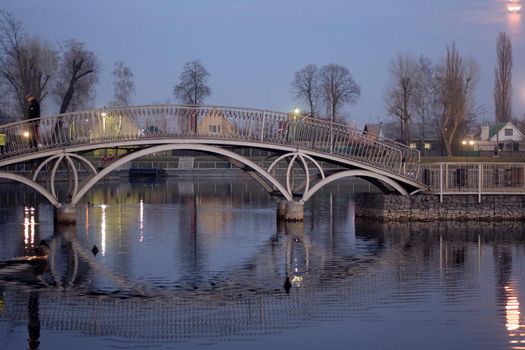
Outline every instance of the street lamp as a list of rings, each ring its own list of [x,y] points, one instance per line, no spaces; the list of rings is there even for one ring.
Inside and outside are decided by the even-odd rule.
[[[102,127],[104,134],[106,130],[106,120],[107,114],[106,112],[102,112],[101,115],[103,119],[102,120]]]
[[[469,141],[467,140],[462,140],[461,145],[462,143],[464,155],[466,157],[466,161],[468,161],[468,147],[467,147],[469,143]]]
[[[298,118],[300,114],[300,109],[296,107],[295,109],[294,107],[293,115],[294,113],[293,117],[293,119],[295,122]]]
[[[464,153],[466,157],[467,161],[468,161],[469,152],[475,151],[474,150],[475,141],[473,140],[462,140],[461,144],[463,145],[464,149]]]

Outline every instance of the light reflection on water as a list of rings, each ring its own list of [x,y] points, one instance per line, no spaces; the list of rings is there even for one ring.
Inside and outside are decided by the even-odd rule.
[[[525,331],[521,312],[525,270],[524,230],[521,223],[441,223],[383,224],[353,220],[352,184],[344,183],[316,195],[306,207],[304,223],[277,223],[275,202],[250,182],[225,180],[182,182],[171,180],[155,186],[107,183],[93,190],[85,201],[94,204],[78,208],[78,225],[53,228],[51,207],[43,202],[5,203],[0,214],[0,348],[57,348],[66,343],[79,348],[106,347],[133,348],[281,348],[286,347],[347,349],[350,343],[356,348],[499,349],[523,348]],[[14,259],[27,256],[36,258],[29,265]],[[287,276],[290,280],[289,294],[283,287]],[[101,249],[96,255],[92,251],[94,245]],[[35,211],[23,209],[32,205]]]

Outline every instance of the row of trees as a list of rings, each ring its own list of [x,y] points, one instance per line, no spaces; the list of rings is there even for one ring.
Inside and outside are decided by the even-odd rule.
[[[477,113],[474,96],[474,91],[479,75],[479,68],[474,59],[461,57],[456,45],[447,46],[445,55],[440,62],[434,64],[429,58],[422,56],[418,58],[404,53],[399,53],[391,63],[390,68],[390,78],[385,96],[385,103],[388,113],[399,120],[401,132],[400,141],[407,144],[410,139],[411,123],[416,122],[420,127],[420,134],[418,138],[425,139],[424,131],[431,125],[439,131],[439,135],[448,154],[452,154],[453,146],[462,133],[469,129],[471,122]]]
[[[85,44],[75,39],[66,40],[58,47],[39,37],[26,34],[20,22],[7,12],[0,10],[0,93],[1,99],[0,116],[18,119],[26,117],[27,107],[25,96],[30,93],[43,105],[54,106],[59,113],[63,113],[89,107],[94,101],[101,65],[95,53],[86,48]],[[113,71],[114,81],[114,96],[109,105],[120,106],[128,104],[130,95],[134,89],[133,75],[130,69],[121,62],[117,62]]]
[[[30,93],[43,105],[56,107],[59,114],[90,107],[94,101],[101,65],[95,53],[87,49],[84,43],[71,39],[64,42],[58,48],[41,38],[25,34],[22,26],[11,14],[0,10],[0,103],[0,123],[10,121],[8,115],[20,119],[27,117],[27,104],[25,96]],[[179,83],[175,87],[173,92],[176,100],[189,105],[200,105],[212,92],[207,83],[209,73],[199,61],[193,61],[185,64]],[[111,107],[120,107],[129,105],[135,88],[133,72],[122,61],[115,63],[112,71],[114,92],[112,100],[107,104]]]
[[[479,66],[473,58],[466,58],[461,56],[455,44],[453,43],[446,47],[446,52],[443,58],[437,63],[433,63],[429,58],[422,56],[418,58],[408,54],[400,53],[393,59],[390,65],[390,78],[385,96],[385,103],[388,113],[399,121],[401,131],[400,140],[406,144],[414,135],[410,135],[411,124],[416,123],[419,127],[419,135],[415,136],[420,140],[425,140],[425,130],[432,128],[437,130],[444,149],[448,155],[452,155],[461,138],[470,133],[476,119],[482,110],[480,106],[476,105],[474,94],[479,75]],[[495,122],[502,122],[510,121],[512,117],[511,101],[512,97],[511,75],[512,65],[512,49],[509,37],[504,33],[500,33],[497,42],[497,64],[495,70],[494,102],[495,106]]]
[[[42,103],[56,106],[58,114],[89,107],[94,101],[101,65],[95,53],[87,49],[84,43],[71,39],[63,42],[58,48],[41,38],[25,34],[21,24],[11,14],[0,10],[0,115],[24,116],[27,109],[25,97],[29,92]],[[469,131],[480,110],[474,100],[474,92],[479,75],[478,63],[473,59],[462,57],[453,43],[446,47],[445,55],[436,63],[424,56],[415,57],[401,52],[390,63],[390,78],[384,98],[387,112],[399,121],[401,142],[408,143],[415,136],[410,134],[414,123],[419,126],[418,139],[426,139],[425,131],[431,128],[437,130],[447,154],[452,154],[454,146]],[[295,73],[291,86],[292,96],[306,106],[311,116],[326,115],[333,121],[344,122],[341,111],[345,104],[355,104],[361,95],[361,90],[346,67],[336,64],[328,64],[319,68],[312,63]],[[511,103],[512,95],[511,75],[512,67],[512,48],[509,37],[504,33],[499,34],[497,44],[497,65],[495,71],[494,101],[497,121],[509,121],[512,115]],[[186,105],[202,105],[211,92],[208,82],[210,74],[199,60],[186,63],[173,92],[176,100]],[[128,106],[131,102],[131,96],[135,89],[133,73],[123,62],[116,62],[113,71],[114,97],[108,104],[112,107]]]
[[[309,64],[302,69],[295,73],[294,79],[291,84],[291,91],[294,97],[308,106],[310,115],[315,116],[319,115],[320,109],[324,107],[326,114],[330,116],[330,121],[337,121],[340,116],[339,112],[345,104],[355,104],[360,96],[361,92],[360,86],[355,81],[351,73],[346,67],[336,64],[328,64],[320,68],[313,64]]]
[[[101,65],[95,53],[87,49],[84,43],[74,39],[64,41],[58,48],[42,38],[25,34],[20,22],[7,12],[0,10],[0,123],[6,122],[27,117],[27,104],[25,96],[30,93],[43,105],[56,108],[58,113],[65,113],[91,107],[94,101]],[[189,105],[199,105],[212,93],[207,83],[209,74],[199,61],[192,61],[185,64],[179,83],[175,87],[173,92],[176,100]],[[113,79],[113,98],[107,103],[111,107],[122,107],[131,104],[131,96],[135,90],[134,75],[129,67],[120,61],[115,63],[112,73]]]
[[[83,43],[73,39],[64,41],[59,49],[43,39],[25,34],[21,24],[7,12],[0,12],[0,72],[2,79],[2,85],[9,101],[7,106],[11,106],[9,113],[16,115],[24,115],[26,110],[25,96],[30,92],[43,104],[49,99],[58,104],[60,113],[64,113],[71,108],[76,108],[93,99],[94,95],[94,86],[97,82],[100,65],[93,52],[86,49]]]

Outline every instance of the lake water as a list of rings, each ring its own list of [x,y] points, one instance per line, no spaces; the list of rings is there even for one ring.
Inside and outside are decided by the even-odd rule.
[[[251,181],[239,179],[213,179],[189,180],[170,179],[157,184],[111,182],[100,184],[90,192],[77,210],[77,226],[53,226],[53,207],[21,185],[1,185],[0,212],[0,349],[266,349],[525,349],[525,325],[521,311],[525,296],[525,232],[522,223],[442,223],[382,224],[354,219],[354,190],[364,188],[360,183],[344,182],[321,191],[305,206],[305,223],[281,223],[276,220],[276,202]]]

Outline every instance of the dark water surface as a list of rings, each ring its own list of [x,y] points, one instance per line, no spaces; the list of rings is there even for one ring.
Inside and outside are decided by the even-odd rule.
[[[279,224],[276,219],[276,202],[251,182],[237,179],[195,181],[172,179],[156,185],[111,182],[97,186],[77,208],[78,222],[76,227],[53,227],[53,208],[30,190],[18,185],[0,185],[0,349],[292,349],[525,349],[525,327],[520,313],[525,291],[525,231],[521,223],[488,223],[384,224],[359,221],[354,218],[353,183],[342,183],[317,194],[306,206],[304,223]],[[284,288],[286,277],[290,278],[291,288]]]

